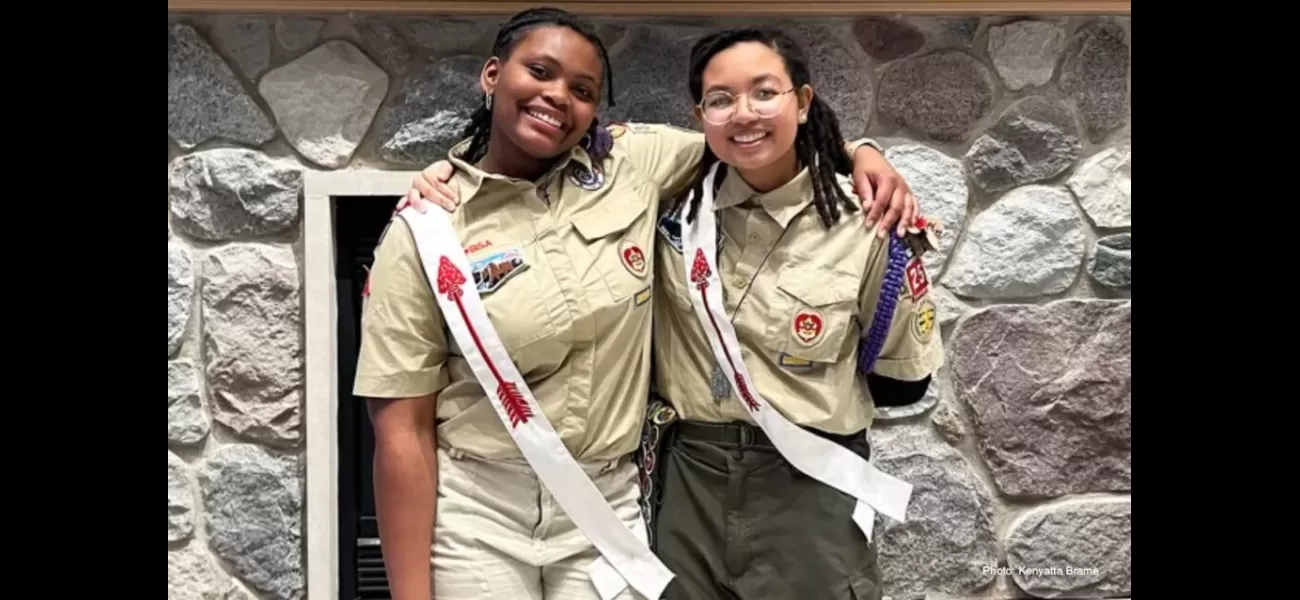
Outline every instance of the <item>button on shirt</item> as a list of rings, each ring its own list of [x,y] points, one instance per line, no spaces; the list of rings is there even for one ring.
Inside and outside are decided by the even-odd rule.
[[[860,336],[870,327],[880,296],[888,259],[888,240],[880,240],[863,226],[861,211],[849,212],[841,203],[840,220],[827,231],[814,204],[810,174],[806,169],[785,185],[768,193],[757,193],[734,171],[727,172],[715,200],[722,246],[717,259],[726,313],[732,320],[747,368],[760,395],[792,422],[838,434],[856,433],[871,425],[874,404],[856,365]],[[676,214],[663,215],[655,252],[662,295],[655,307],[656,387],[683,419],[711,422],[754,421],[727,385],[728,398],[714,399],[709,381],[717,362],[688,295],[699,292],[685,280],[680,237],[666,234],[677,229]],[[934,373],[943,363],[943,354],[927,278],[918,258],[911,263],[874,372],[890,378],[914,381]],[[854,204],[859,203],[846,177],[839,183]]]

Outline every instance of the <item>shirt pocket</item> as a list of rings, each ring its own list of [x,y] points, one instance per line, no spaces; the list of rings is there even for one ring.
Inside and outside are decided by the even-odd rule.
[[[640,189],[604,199],[599,207],[586,211],[572,221],[576,231],[587,245],[595,267],[606,285],[614,303],[620,303],[641,292],[646,291],[653,282],[652,243],[653,229],[642,222],[649,212],[650,201],[643,197],[646,190]]]
[[[812,268],[806,265],[786,267],[778,275],[776,289],[772,296],[770,318],[767,329],[765,342],[769,349],[779,354],[816,363],[834,363],[846,355],[845,337],[857,329],[856,322],[859,300],[859,278],[853,274]]]

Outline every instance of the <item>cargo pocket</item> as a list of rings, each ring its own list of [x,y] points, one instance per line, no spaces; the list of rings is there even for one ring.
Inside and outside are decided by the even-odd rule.
[[[776,292],[773,296],[771,318],[767,329],[766,346],[778,354],[817,363],[833,363],[849,353],[853,345],[846,345],[846,335],[856,341],[858,328],[855,316],[858,310],[860,281],[857,276],[842,271],[820,270],[806,264],[786,266],[778,276]]]
[[[648,213],[653,200],[643,198],[645,187],[627,193],[605,198],[600,205],[584,212],[573,220],[573,225],[586,244],[595,266],[611,295],[613,302],[620,303],[650,288],[654,277],[652,257],[653,229],[633,226]],[[647,229],[645,236],[639,236],[639,229]]]

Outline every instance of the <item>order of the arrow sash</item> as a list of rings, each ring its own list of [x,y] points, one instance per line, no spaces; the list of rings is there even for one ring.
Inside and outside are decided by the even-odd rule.
[[[847,448],[795,425],[763,399],[756,389],[745,364],[732,322],[726,314],[716,260],[716,216],[714,212],[714,180],[720,164],[714,164],[703,183],[703,194],[694,224],[682,219],[683,262],[693,306],[714,354],[737,398],[785,458],[800,471],[857,499],[853,520],[871,541],[876,510],[898,522],[904,521],[912,489],[910,484],[878,470],[869,462]]]
[[[559,438],[496,333],[475,287],[467,276],[471,268],[448,215],[440,210],[421,213],[408,207],[398,214],[410,225],[420,258],[448,327],[501,420],[535,472],[560,505],[601,554],[587,570],[602,599],[610,600],[629,586],[648,598],[659,598],[674,575],[654,554],[646,543],[622,521]]]

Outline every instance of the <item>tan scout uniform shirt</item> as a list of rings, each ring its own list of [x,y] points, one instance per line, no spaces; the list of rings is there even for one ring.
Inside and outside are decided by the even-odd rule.
[[[690,175],[704,148],[701,135],[662,126],[611,127],[616,141],[610,155],[596,171],[586,152],[576,148],[551,172],[540,179],[541,185],[486,173],[456,158],[469,146],[466,141],[452,151],[455,175],[449,183],[463,201],[451,217],[469,260],[487,312],[499,336],[561,440],[578,460],[610,459],[631,453],[637,447],[650,378],[650,346],[654,269],[652,247],[660,197]],[[438,442],[487,458],[522,457],[448,330],[419,258],[410,229],[402,218],[394,219],[376,251],[362,323],[361,343],[354,394],[372,398],[416,397],[437,393]]]
[[[755,193],[734,170],[726,175],[715,201],[723,246],[717,258],[726,312],[732,318],[745,362],[760,394],[792,422],[838,434],[856,433],[870,426],[874,406],[856,365],[860,336],[870,327],[888,263],[888,244],[864,228],[860,212],[842,214],[831,230],[825,230],[813,201],[810,175],[806,169],[785,186],[764,194]],[[709,383],[716,361],[688,294],[695,293],[683,273],[680,237],[668,235],[676,224],[674,214],[665,214],[655,251],[662,294],[656,306],[655,329],[657,388],[683,419],[711,422],[753,421],[728,387],[729,398],[713,399]],[[899,380],[918,380],[938,369],[944,359],[932,295],[927,293],[928,280],[914,279],[916,295],[911,295],[905,275],[902,295],[874,372]],[[850,198],[856,198],[847,179],[841,185]]]

